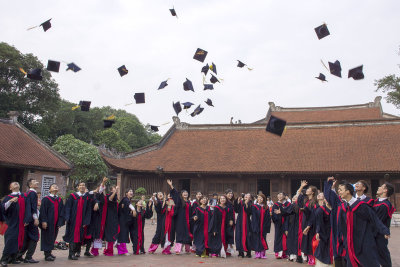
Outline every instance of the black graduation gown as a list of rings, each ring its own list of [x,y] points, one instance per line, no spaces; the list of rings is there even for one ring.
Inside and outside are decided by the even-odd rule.
[[[165,217],[166,207],[163,208],[163,201],[159,200],[156,200],[155,207],[154,207],[157,214],[157,222],[155,235],[154,235],[152,240],[152,244],[163,244],[162,240],[163,230],[163,222],[165,219]]]
[[[319,234],[319,240],[317,248],[315,250],[314,256],[320,261],[325,264],[333,264],[333,249],[331,239],[332,232],[331,231],[330,219],[331,211],[328,207],[324,206],[319,206],[315,212],[315,216],[316,234]]]
[[[2,207],[4,211],[4,218],[6,223],[8,227],[4,235],[4,246],[3,255],[10,255],[17,254],[18,250],[22,249],[25,232],[24,229],[24,224],[28,219],[27,217],[30,212],[27,212],[25,206],[25,196],[22,194],[18,196],[19,200],[15,203],[12,203],[6,211],[5,204],[12,198],[17,196],[15,195],[9,195],[5,196],[2,202]]]
[[[233,220],[233,211],[227,207],[223,208],[220,206],[215,206],[212,217],[209,224],[209,244],[208,242],[210,253],[219,255],[222,247],[223,245],[226,251],[227,244],[226,240],[227,228],[229,225],[229,221]]]
[[[171,208],[169,211],[167,206],[166,204],[163,210],[165,210],[162,223],[161,244],[162,247],[169,245],[172,247],[174,243],[175,239],[175,224],[177,211],[175,207],[176,206],[171,206]]]
[[[388,199],[382,200],[384,201],[380,201],[377,198],[374,203],[373,207],[379,220],[390,230],[391,219],[393,214],[395,210],[394,208]],[[391,258],[390,253],[388,249],[388,241],[383,235],[376,233],[376,241],[378,249],[379,259],[380,264],[385,267],[392,266]]]
[[[42,199],[40,210],[39,221],[39,225],[41,229],[41,251],[50,251],[54,249],[54,244],[58,235],[58,231],[59,227],[63,226],[65,222],[63,216],[63,209],[64,205],[62,199],[59,197],[55,197],[47,196]],[[47,228],[45,229],[42,228],[42,223],[47,222]]]
[[[324,188],[324,197],[328,202],[332,209],[331,211],[330,222],[332,229],[332,236],[333,254],[335,259],[339,257],[344,257],[346,252],[344,246],[344,239],[342,234],[339,228],[340,222],[341,220],[345,219],[345,212],[342,208],[342,202],[336,192],[331,189],[333,181],[325,181]]]
[[[26,201],[26,210],[28,214],[28,224],[25,229],[26,231],[26,237],[28,237],[32,240],[37,241],[39,240],[39,231],[38,226],[35,226],[34,223],[33,214],[39,215],[38,214],[38,210],[37,206],[38,198],[37,194],[35,191],[29,190],[29,191],[25,193]]]
[[[370,198],[372,197],[366,196],[362,201],[366,203],[371,207],[373,207],[374,203],[374,199]],[[357,196],[356,197],[357,199]]]
[[[226,241],[227,239],[227,244],[231,244],[233,245],[235,240],[234,236],[235,228],[235,223],[231,226],[232,225],[228,225],[227,232]],[[235,213],[234,204],[228,200],[226,205],[229,209],[233,211],[233,216],[232,214],[233,220],[234,222],[235,220],[236,215]]]
[[[371,207],[363,201],[356,200],[349,208],[347,204],[343,204],[343,209],[346,210],[346,220],[341,220],[340,225],[340,230],[345,238],[344,237],[345,246],[347,250],[346,257],[347,266],[361,266],[376,267],[380,266],[378,253],[374,235],[374,230],[381,235],[390,235],[389,229],[380,221]]]
[[[93,240],[99,239],[103,239],[100,236],[101,230],[102,208],[102,204],[100,203],[105,202],[102,200],[103,196],[104,195],[97,193],[95,193],[92,197],[92,205],[90,205],[91,211],[91,220],[89,228],[89,233],[90,233]],[[96,204],[98,204],[99,208],[96,212],[94,209],[95,204]]]
[[[290,202],[280,203],[281,202],[277,202],[273,204],[272,211],[271,210],[272,216],[272,220],[274,224],[275,228],[274,243],[274,252],[276,253],[281,251],[286,252],[287,248],[287,244],[286,240],[287,238],[285,234],[285,231],[288,227],[284,224],[287,224],[287,218],[286,218],[289,213],[285,211],[291,205]],[[275,210],[277,210],[280,209],[281,213],[279,214],[275,214]]]
[[[133,227],[131,227],[131,239],[133,246],[133,250],[135,254],[145,253],[144,244],[144,235],[145,219],[150,219],[153,215],[152,206],[153,204],[149,205],[146,205],[146,209],[141,209],[141,211],[136,211],[137,214],[136,217],[133,217]]]
[[[234,209],[237,214],[235,229],[236,234],[235,237],[236,250],[240,252],[251,251],[251,245],[250,241],[251,237],[251,222],[250,218],[251,212],[251,202],[247,207],[244,201],[236,202],[235,200],[234,205]]]
[[[117,195],[115,195],[111,202],[109,199],[111,195],[112,194],[106,194],[104,197],[104,204],[103,209],[105,205],[106,207],[106,216],[104,229],[103,240],[107,242],[113,242],[117,240],[119,231],[118,216],[118,208]],[[103,213],[102,216],[104,216]],[[104,213],[104,208],[103,211]]]
[[[170,190],[170,194],[173,199],[175,203],[175,206],[177,213],[175,221],[176,237],[176,243],[188,244],[192,243],[193,236],[190,230],[190,224],[192,217],[191,205],[190,201],[183,202],[178,192],[174,189]]]
[[[204,249],[209,248],[208,242],[209,236],[209,226],[212,215],[212,210],[211,212],[210,207],[206,207],[206,209],[200,208],[202,207],[197,207],[194,212],[198,219],[194,221],[193,242],[196,248],[196,253],[197,255],[201,255],[204,250]]]
[[[267,233],[270,233],[271,221],[270,212],[268,206],[266,208],[257,204],[252,206],[251,215],[251,233],[252,231],[251,239],[251,246],[253,251],[260,252],[268,250],[268,246],[266,236],[267,238]]]
[[[306,203],[304,203],[304,198],[305,198],[303,194],[298,195],[298,203],[300,208],[303,208],[302,231],[303,229],[303,232],[306,227],[310,226],[310,228],[307,234],[307,235],[302,234],[301,248],[301,252],[302,252],[306,255],[313,255],[313,240],[315,240],[315,217],[314,219],[315,213],[316,205],[313,206],[310,204],[308,199]]]
[[[290,255],[296,255],[300,256],[301,255],[300,250],[298,245],[299,237],[299,217],[302,216],[302,212],[299,207],[296,201],[290,205],[291,207],[290,211],[288,211],[287,222],[286,226],[285,231],[288,231],[287,240],[287,254]],[[301,230],[301,225],[300,227],[300,232]]]
[[[97,226],[93,223],[94,221],[92,220],[94,211],[94,206],[96,202],[95,198],[95,194],[87,192],[85,195],[87,197],[88,205],[87,203],[88,207],[87,212],[91,213],[90,214],[89,216],[91,217],[91,223],[84,228],[84,239],[88,240],[92,240],[93,236],[94,228]]]
[[[129,207],[130,203],[131,205],[131,201],[129,198],[125,197],[120,201],[118,209],[118,222],[119,220],[120,231],[118,237],[118,243],[130,243],[129,235],[130,233],[130,228],[133,223],[134,218],[131,213],[131,209]]]
[[[83,241],[84,237],[84,225],[90,225],[91,215],[90,208],[87,195],[80,196],[76,193],[72,193],[68,198],[64,207],[64,216],[66,223],[66,229],[65,234],[63,238],[65,242],[72,243],[79,243]]]

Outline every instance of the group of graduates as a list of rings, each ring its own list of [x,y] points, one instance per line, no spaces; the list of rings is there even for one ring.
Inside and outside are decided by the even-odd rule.
[[[337,183],[333,177],[329,177],[325,183],[324,192],[318,192],[317,188],[302,181],[299,189],[290,202],[284,193],[279,193],[277,202],[269,206],[265,194],[259,193],[254,201],[250,193],[235,198],[232,190],[227,190],[225,195],[219,195],[217,205],[210,206],[207,197],[198,191],[195,199],[192,203],[186,190],[179,192],[175,189],[171,180],[166,180],[171,189],[169,194],[160,192],[146,204],[141,199],[133,206],[132,199],[134,194],[132,189],[127,189],[119,202],[117,196],[118,186],[111,186],[111,192],[105,193],[106,177],[95,191],[88,191],[84,182],[79,183],[77,192],[70,194],[64,204],[61,198],[57,196],[58,188],[56,184],[50,185],[49,196],[43,197],[39,211],[37,206],[38,200],[37,194],[38,182],[33,179],[28,180],[29,191],[20,194],[20,185],[16,182],[10,183],[11,194],[3,199],[1,207],[1,218],[8,226],[4,236],[5,244],[1,261],[1,265],[39,262],[32,258],[39,238],[39,227],[41,231],[41,248],[47,261],[54,261],[56,257],[52,253],[60,226],[67,225],[63,240],[69,244],[69,260],[77,260],[81,255],[81,245],[87,246],[83,256],[90,257],[97,256],[105,241],[104,255],[113,257],[115,245],[119,255],[130,255],[127,248],[127,243],[132,243],[134,254],[145,254],[144,235],[145,219],[153,217],[153,209],[157,214],[157,227],[148,252],[152,254],[161,246],[163,254],[177,254],[194,252],[197,257],[226,257],[234,254],[234,244],[239,257],[252,257],[251,251],[255,253],[254,258],[266,260],[267,237],[273,221],[275,227],[274,250],[276,258],[322,266],[334,264],[338,266],[391,266],[391,262],[388,244],[390,222],[394,209],[388,199],[395,192],[391,183],[385,183],[378,188],[376,201],[367,197],[368,185],[362,180],[353,185],[346,182]]]

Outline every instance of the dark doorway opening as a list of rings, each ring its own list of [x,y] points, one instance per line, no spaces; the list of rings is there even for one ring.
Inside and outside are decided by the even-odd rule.
[[[23,181],[24,170],[23,169],[11,168],[1,167],[0,170],[0,182],[1,180],[0,187],[0,195],[1,197],[6,195],[10,193],[9,188],[10,183],[15,181],[19,183],[20,184],[21,192],[23,187],[22,183]]]
[[[294,196],[299,188],[301,183],[301,179],[295,179],[291,180],[291,191],[290,198]],[[322,191],[323,189],[321,185],[321,179],[307,179],[308,185],[312,185],[316,187],[317,187],[317,189]],[[307,189],[307,188],[308,187],[304,188]]]
[[[181,190],[185,190],[189,192],[189,193],[191,192],[190,183],[190,179],[179,179],[178,184],[178,188],[181,192]]]
[[[371,179],[371,186],[370,190],[372,190],[368,193],[371,193],[371,197],[375,199],[376,197],[376,193],[380,184],[379,183],[379,179]]]
[[[259,191],[263,191],[261,192],[266,196],[270,196],[270,180],[268,179],[258,179],[257,182],[257,195]]]

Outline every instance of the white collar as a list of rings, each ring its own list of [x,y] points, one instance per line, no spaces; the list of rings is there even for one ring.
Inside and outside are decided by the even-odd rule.
[[[50,197],[57,197],[57,195],[49,194]]]
[[[352,198],[348,203],[350,207],[351,206],[357,201],[357,198],[353,197]]]
[[[20,195],[22,193],[18,192],[12,192],[11,195]]]
[[[83,194],[78,191],[78,192],[75,193],[79,196],[83,196],[84,194],[83,192]]]
[[[364,193],[362,196],[358,196],[356,193],[356,197],[357,199],[360,198],[360,200],[364,200],[366,197],[366,196]]]
[[[33,191],[36,193],[37,191],[35,189],[31,188],[28,190]]]
[[[380,200],[381,202],[387,199],[388,198],[379,198],[379,202]]]

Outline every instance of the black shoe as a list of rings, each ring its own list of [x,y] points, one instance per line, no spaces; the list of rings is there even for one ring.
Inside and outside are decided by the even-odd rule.
[[[51,256],[47,256],[46,258],[45,256],[45,261],[53,261],[56,259]]]
[[[22,256],[20,256],[16,258],[15,261],[24,262],[24,260]]]
[[[296,262],[299,263],[303,263],[303,260],[301,256],[297,256]]]
[[[5,267],[9,266],[8,265],[6,261],[1,261],[0,264],[0,266]]]
[[[78,260],[78,258],[74,255],[70,256],[68,256],[68,259],[71,260]]]
[[[11,261],[10,264],[20,264],[21,262],[22,261],[15,260],[13,261]]]
[[[49,255],[54,258],[55,260],[56,258],[57,257],[52,254]]]
[[[85,252],[84,255],[85,256],[91,258],[95,257],[89,252]]]
[[[244,252],[239,252],[238,258],[239,257],[244,258]]]
[[[31,264],[35,263],[39,263],[40,262],[33,259],[26,259],[25,258],[24,263],[33,263]]]
[[[251,252],[247,252],[246,256],[247,258],[251,258]]]
[[[75,257],[79,258],[81,256],[80,253],[79,251],[79,253],[75,253]]]

